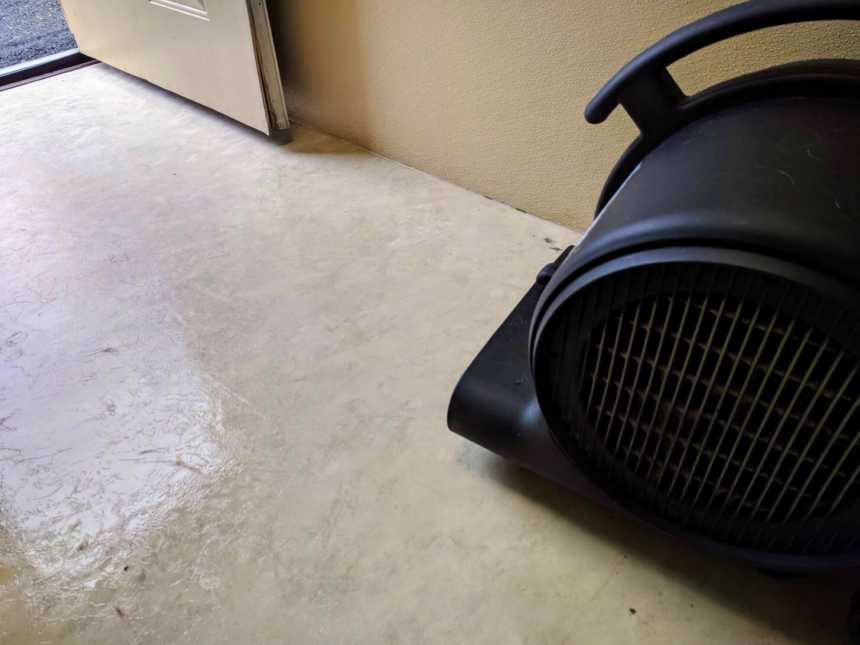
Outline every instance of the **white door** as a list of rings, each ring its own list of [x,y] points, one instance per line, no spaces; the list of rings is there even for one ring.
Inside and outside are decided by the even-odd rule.
[[[265,0],[61,0],[70,27],[83,53],[201,104],[266,133],[288,127],[286,109]]]

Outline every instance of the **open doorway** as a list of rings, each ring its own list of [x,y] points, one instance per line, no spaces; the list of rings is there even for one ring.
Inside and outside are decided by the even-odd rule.
[[[76,41],[69,29],[59,0],[0,0],[0,87],[8,86],[43,76],[88,61],[78,52]]]
[[[0,0],[0,90],[96,62],[102,62],[203,105],[266,134],[287,130],[289,125],[287,109],[266,0],[156,0],[135,2],[114,0]]]
[[[29,62],[76,48],[75,40],[68,28],[66,21],[58,0],[0,0],[0,69]]]

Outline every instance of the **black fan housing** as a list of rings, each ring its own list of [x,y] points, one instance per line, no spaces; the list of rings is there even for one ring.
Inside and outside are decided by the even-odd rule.
[[[858,2],[764,1],[735,6],[674,33],[624,67],[589,105],[585,118],[598,123],[621,103],[642,131],[607,180],[594,222],[578,246],[541,271],[537,281],[462,377],[449,408],[449,426],[456,432],[630,516],[712,550],[776,570],[816,570],[860,564],[860,210],[860,61],[811,61],[782,66],[729,81],[691,97],[685,97],[666,70],[667,65],[704,46],[733,35],[787,22],[860,18]]]

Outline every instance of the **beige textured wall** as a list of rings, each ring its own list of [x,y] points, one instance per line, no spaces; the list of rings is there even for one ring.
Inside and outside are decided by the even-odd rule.
[[[395,159],[533,213],[579,229],[587,226],[603,179],[620,153],[635,136],[635,129],[621,110],[601,126],[588,126],[581,115],[585,105],[604,80],[640,50],[668,32],[732,2],[707,0],[277,0],[271,2],[276,36],[283,61],[291,113],[299,119]],[[715,46],[672,67],[683,89],[700,88],[733,75],[792,60],[814,57],[860,57],[860,29],[849,23],[822,23],[772,29]]]

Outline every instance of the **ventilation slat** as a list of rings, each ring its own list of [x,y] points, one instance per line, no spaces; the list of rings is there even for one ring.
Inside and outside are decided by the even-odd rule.
[[[658,396],[658,403],[654,406],[650,421],[647,426],[644,443],[647,446],[659,412],[661,407],[666,386],[669,380],[667,374],[661,381]],[[682,327],[689,312],[691,299],[685,297],[681,322]],[[675,341],[672,345],[671,352],[669,358],[669,363],[674,363],[675,356],[678,348],[680,337],[676,337]],[[641,460],[636,465],[636,471],[639,472]]]
[[[615,396],[612,408],[609,414],[609,421],[606,431],[606,440],[607,444],[611,442],[611,432],[614,421],[618,418],[617,414],[623,388],[615,388]],[[619,379],[622,383],[626,382],[628,367],[632,361],[628,360],[631,355],[636,334],[629,334],[627,349],[624,357],[622,369]],[[635,329],[641,310],[640,303],[637,302],[634,307],[633,320]],[[624,312],[622,312],[622,322],[623,320]],[[621,324],[618,329],[622,329]]]
[[[771,521],[775,512],[784,497],[786,492],[793,481],[801,465],[805,460],[814,443],[818,438],[818,432],[813,431],[809,436],[802,452],[797,459],[788,477],[786,485],[781,489],[765,521]],[[790,453],[791,447],[801,431],[805,427],[811,411],[821,398],[821,390],[819,390],[810,401],[801,420],[797,423],[796,428],[780,460],[784,460],[786,453]],[[840,352],[836,361],[832,363],[824,379],[825,384],[830,380],[845,352]],[[786,520],[790,518],[790,514],[786,514]],[[779,472],[780,463],[776,468]],[[827,346],[825,341],[822,347]],[[820,356],[820,351],[816,362]],[[816,429],[820,428],[820,425]]]
[[[632,425],[632,429],[633,435],[631,441],[638,441],[638,437],[641,426],[641,419],[645,409],[644,403],[640,407],[635,420]],[[650,394],[653,383],[656,370],[651,370],[644,392],[643,399],[646,400]],[[664,327],[664,332],[658,332],[659,340],[656,349],[656,356],[660,355],[666,336]],[[667,317],[670,316],[676,300],[676,293],[668,298],[668,310]],[[625,466],[628,460],[625,457]],[[627,457],[631,454],[628,452]],[[638,463],[636,467],[638,470]]]
[[[606,350],[610,355],[608,369],[607,373],[611,376],[614,372],[615,362],[619,352],[619,346],[621,339],[621,333],[624,326],[624,308],[622,308],[618,319],[615,321],[616,325],[614,332],[609,335],[613,338],[613,343],[611,349]],[[597,418],[595,424],[595,435],[600,436],[600,421],[604,407],[607,401],[607,397],[611,388],[606,384],[603,388],[600,402],[597,407]],[[616,391],[616,401],[621,392]],[[608,439],[608,436],[603,439]]]
[[[633,392],[638,392],[642,367],[645,361],[640,359],[633,359],[637,366],[631,389],[631,393],[624,415],[620,421],[621,425],[614,449],[617,453],[621,445],[622,441],[625,435],[625,430],[628,426],[628,422],[632,408],[634,399]],[[649,324],[645,337],[642,343],[641,351],[646,352],[650,346],[651,336],[651,331],[653,324]],[[651,302],[649,322],[653,323],[657,309],[657,300],[655,299]],[[641,304],[637,303],[637,309],[641,307]]]
[[[691,440],[685,443],[684,447],[679,460],[679,464],[684,464],[687,455],[688,447],[692,444],[698,422],[703,415],[695,413],[689,436]],[[689,394],[681,414],[682,423],[687,417],[696,389],[695,382],[689,389]],[[712,324],[704,352],[707,356],[717,333],[718,325]],[[700,382],[706,362],[703,358],[699,363],[695,378],[696,383]],[[727,303],[727,298],[723,296],[715,319],[720,320]],[[681,471],[680,465],[676,470],[669,486],[668,495],[672,494],[678,475]],[[703,401],[707,401],[711,388],[709,384],[703,396]],[[722,358],[722,354],[714,372],[718,371]],[[680,426],[675,438],[680,437],[681,431]],[[717,379],[712,374],[711,386]],[[728,338],[735,327],[733,322]]]
[[[771,377],[774,366],[781,355],[788,341],[788,334],[783,334],[771,364],[753,398],[753,402],[740,426],[736,431],[736,440],[730,454],[730,460],[739,445],[741,439],[745,437],[748,431],[748,426],[757,402],[760,400]],[[739,470],[730,487],[729,492],[721,508],[721,512],[725,510],[728,502],[739,482]],[[768,418],[778,398],[779,391],[772,399],[764,418]],[[758,439],[764,426],[760,425],[754,434],[751,445]],[[744,467],[752,453],[748,450],[742,462]],[[779,392],[786,380],[780,379]],[[724,479],[722,474],[717,486]],[[765,343],[761,343],[761,350],[765,348]],[[726,428],[732,428],[731,424],[727,423]],[[713,502],[713,495],[707,506]],[[793,319],[791,325],[792,328],[795,322]],[[775,317],[778,317],[778,312]]]
[[[837,473],[840,473],[842,468],[851,455],[852,456],[860,438],[860,432],[855,432],[853,438],[847,448],[840,457],[833,471],[822,486],[816,498],[816,504],[825,496]],[[853,472],[851,476],[833,502],[831,506],[831,512],[836,509],[850,486],[854,484],[860,465]],[[839,435],[843,431],[849,420],[856,422],[854,415],[860,405],[860,397],[852,407],[850,412],[841,423],[837,432]]]
[[[576,310],[556,318],[551,390],[566,431],[551,423],[553,432],[563,443],[571,443],[570,455],[580,455],[609,488],[628,500],[685,527],[731,544],[790,553],[828,553],[860,548],[860,541],[834,518],[860,500],[860,367],[856,354],[860,322],[849,312],[802,285],[745,269],[691,263],[633,268],[597,281],[576,296]]]
[[[806,479],[800,493],[801,495],[805,494],[807,489],[811,485],[819,471],[824,465],[824,463],[835,443],[841,436],[841,430],[846,424],[851,415],[847,415],[840,427],[831,435],[827,444],[814,464],[812,470]],[[839,395],[833,398],[825,413],[813,432],[813,436],[817,436],[822,430],[829,419],[838,400],[841,399],[843,393],[854,380],[858,372],[858,367],[856,364],[852,369],[847,379],[845,379],[839,391]],[[788,512],[788,517],[791,517],[796,510],[799,499],[796,498]]]
[[[760,472],[767,462],[767,458],[772,450],[784,427],[788,415],[784,415],[773,433],[763,457],[757,460],[757,472]],[[808,338],[812,333],[811,327],[807,332],[802,343],[792,359],[790,370],[792,370],[797,366]],[[820,350],[813,363],[806,370],[804,380],[808,379],[810,373],[814,370],[821,355]],[[800,390],[796,390],[787,409],[789,414],[793,409],[800,395]],[[768,414],[772,412],[775,402],[779,397],[785,385],[785,381],[780,383],[780,388],[773,398],[773,402],[769,409]],[[761,494],[755,509],[758,509],[771,484],[767,484]],[[748,485],[744,493],[741,504],[743,504],[753,490],[753,486]],[[781,456],[773,472],[778,473],[786,451],[782,451]],[[761,425],[762,429],[767,426],[768,417],[767,415]]]
[[[669,446],[665,450],[666,459],[655,476],[658,486],[662,483],[666,468],[673,457],[678,438],[682,431],[689,409],[689,404],[695,390],[695,386],[689,388],[689,393],[686,404],[682,409],[677,423],[672,424],[673,414],[667,413],[664,417],[664,427],[668,429],[671,425],[675,425],[675,431],[672,435]],[[697,340],[701,333],[706,332],[702,325],[708,303],[708,296],[705,296],[695,327],[681,371],[682,377],[676,380],[675,390],[668,410],[675,410],[678,398],[682,391],[682,385],[687,370],[691,367],[690,363]],[[693,381],[697,383],[705,363],[699,361]],[[711,325],[708,337],[708,346],[713,341],[713,337],[716,332],[716,325]],[[661,449],[658,443],[657,452]]]

